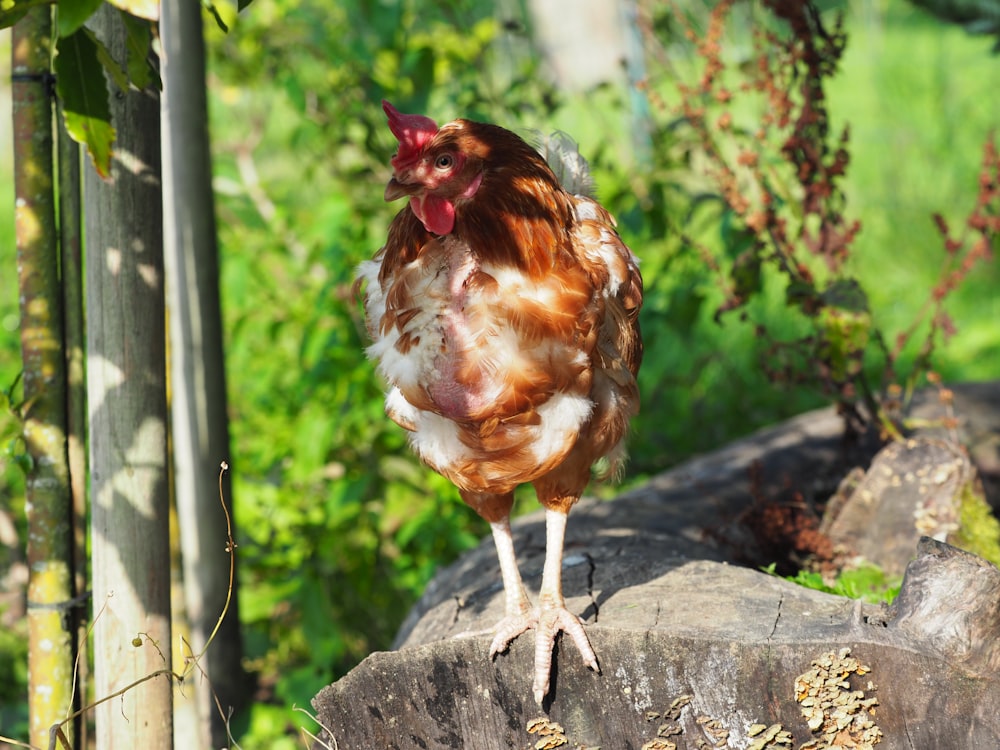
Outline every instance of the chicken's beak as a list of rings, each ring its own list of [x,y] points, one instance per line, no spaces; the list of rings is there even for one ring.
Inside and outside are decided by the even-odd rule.
[[[385,189],[384,200],[388,202],[406,196],[411,196],[419,191],[422,187],[420,183],[405,183],[400,181],[394,176],[388,183]]]

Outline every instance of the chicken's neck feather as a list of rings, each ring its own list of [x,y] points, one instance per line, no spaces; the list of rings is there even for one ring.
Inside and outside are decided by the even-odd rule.
[[[571,230],[573,219],[572,198],[561,188],[548,168],[529,170],[504,167],[488,171],[476,196],[458,208],[454,232],[484,264],[513,267],[536,279],[550,272],[571,250]]]

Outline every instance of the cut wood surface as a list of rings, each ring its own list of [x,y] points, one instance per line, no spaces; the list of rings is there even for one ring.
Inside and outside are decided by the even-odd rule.
[[[402,628],[397,651],[374,654],[315,698],[313,707],[328,732],[320,738],[336,748],[678,748],[811,748],[840,747],[996,749],[1000,741],[1000,570],[978,557],[916,534],[902,591],[892,609],[809,590],[732,562],[750,560],[769,551],[747,520],[763,498],[831,495],[852,466],[868,467],[873,448],[843,445],[841,422],[828,410],[803,416],[676,468],[611,502],[584,500],[571,513],[563,574],[568,607],[583,617],[601,664],[600,675],[585,668],[573,648],[558,644],[551,695],[540,710],[531,696],[532,638],[520,638],[493,662],[488,659],[489,630],[502,616],[503,598],[493,546],[487,541],[438,574]],[[530,515],[516,523],[515,539],[526,586],[537,589],[544,552],[543,519]],[[978,409],[975,437],[963,421],[960,435],[986,458],[1000,412]],[[978,385],[956,391],[974,403]],[[929,416],[940,406],[931,398],[923,408]],[[878,536],[874,523],[865,533]]]

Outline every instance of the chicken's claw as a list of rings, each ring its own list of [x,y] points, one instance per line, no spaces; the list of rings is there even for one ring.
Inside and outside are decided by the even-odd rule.
[[[596,672],[600,671],[597,659],[583,626],[583,621],[563,606],[554,606],[543,609],[507,616],[498,623],[490,649],[490,658],[494,659],[497,654],[506,651],[512,641],[527,630],[535,629],[535,647],[533,693],[536,701],[540,706],[550,687],[550,678],[555,641],[559,632],[565,632],[577,647],[585,664]]]
[[[536,627],[538,622],[538,615],[537,610],[506,616],[499,622],[495,630],[494,638],[491,644],[489,654],[491,659],[495,659],[496,655],[506,651],[512,641],[526,631]]]
[[[535,643],[535,665],[533,687],[533,693],[536,701],[540,706],[549,689],[552,660],[556,636],[561,631],[565,632],[574,642],[585,664],[596,672],[600,671],[596,656],[584,629],[582,620],[563,606],[555,606],[541,609],[536,626]]]

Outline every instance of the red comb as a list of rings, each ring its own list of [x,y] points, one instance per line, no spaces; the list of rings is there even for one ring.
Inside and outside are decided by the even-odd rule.
[[[406,162],[412,159],[438,131],[438,126],[431,118],[420,115],[403,114],[386,100],[382,100],[382,107],[387,116],[390,129],[399,142],[399,150],[392,160],[392,165],[396,166],[398,162]]]

